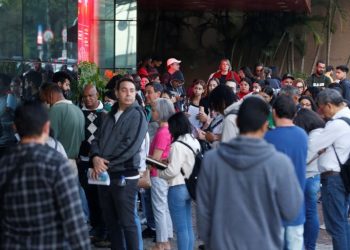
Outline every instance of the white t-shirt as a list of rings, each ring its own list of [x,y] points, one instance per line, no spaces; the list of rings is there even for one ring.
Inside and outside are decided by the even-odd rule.
[[[117,123],[118,119],[119,119],[123,112],[124,111],[119,111],[114,115],[115,119],[115,123]]]

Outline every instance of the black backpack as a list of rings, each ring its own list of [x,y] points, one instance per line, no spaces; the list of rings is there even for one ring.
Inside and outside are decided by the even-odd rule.
[[[199,174],[201,165],[203,159],[203,155],[200,149],[199,151],[198,149],[197,154],[187,143],[180,141],[178,141],[190,149],[193,153],[195,157],[195,161],[193,169],[189,177],[189,178],[183,178],[185,179],[185,183],[190,196],[195,202],[196,198],[196,188]],[[182,168],[181,169],[181,174],[185,177],[185,174]]]
[[[346,160],[344,164],[341,164],[337,153],[333,144],[332,146],[336,155],[337,160],[340,166],[341,172],[340,170],[340,175],[342,179],[344,186],[344,187],[348,194],[349,192],[350,194],[350,157]],[[350,119],[346,117],[340,117],[342,118],[337,118],[345,121],[350,127]]]

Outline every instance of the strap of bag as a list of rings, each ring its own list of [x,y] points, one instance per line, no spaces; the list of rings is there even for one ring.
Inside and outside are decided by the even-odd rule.
[[[320,151],[311,159],[307,162],[307,165],[309,165],[314,161],[320,157],[320,155],[322,155],[325,151],[326,150],[322,150]]]
[[[180,140],[176,141],[184,145],[190,149],[193,153],[196,158],[196,154],[195,151],[191,148],[193,147],[191,147],[186,143],[182,141],[178,141]],[[180,171],[183,176],[184,178],[185,176],[185,174],[182,167],[181,170],[182,171]]]
[[[339,164],[340,168],[342,168],[342,165],[340,161],[337,153],[335,149],[334,144],[332,144],[332,147],[335,153],[337,160]]]
[[[193,147],[191,147],[186,143],[182,141],[176,141],[181,143],[190,149],[193,153],[196,157],[196,154],[194,150],[191,148]]]
[[[223,118],[219,120],[214,124],[213,123],[214,122],[214,120],[211,122],[209,126],[206,130],[207,131],[212,132],[214,129],[215,128],[221,124],[223,122],[224,118]],[[212,123],[214,125],[212,127]]]
[[[334,120],[340,119],[338,120],[342,120],[345,121],[350,127],[350,118],[345,117],[341,117]],[[332,144],[333,149],[335,153],[337,160],[340,166],[341,169],[342,167],[342,165],[340,161],[337,153],[335,149],[334,144]]]

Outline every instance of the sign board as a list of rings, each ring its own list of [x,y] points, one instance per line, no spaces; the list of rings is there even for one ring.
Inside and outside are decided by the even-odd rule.
[[[67,29],[65,28],[64,27],[61,33],[62,37],[63,44],[64,43],[68,42],[67,41]]]
[[[53,40],[54,36],[53,32],[50,30],[45,30],[45,32],[43,34],[43,39],[47,44],[47,42],[51,42]]]

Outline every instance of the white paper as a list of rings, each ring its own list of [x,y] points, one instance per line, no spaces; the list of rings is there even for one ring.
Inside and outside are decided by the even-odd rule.
[[[199,107],[196,107],[192,105],[189,105],[188,109],[189,119],[190,123],[196,128],[200,128],[202,127],[202,123],[196,118],[199,113]]]
[[[91,168],[89,168],[87,174],[88,180],[88,184],[99,185],[104,185],[109,186],[110,184],[110,178],[107,172],[105,172],[101,173],[98,177],[98,179],[93,179],[92,176],[93,169]]]

